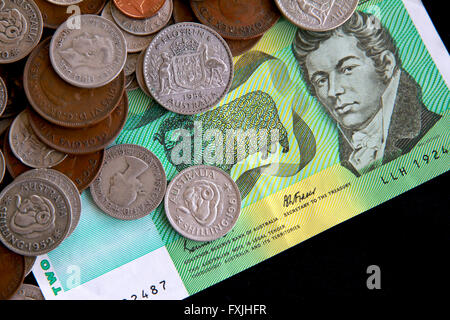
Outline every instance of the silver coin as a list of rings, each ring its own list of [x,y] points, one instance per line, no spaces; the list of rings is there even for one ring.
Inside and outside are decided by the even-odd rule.
[[[33,268],[37,258],[35,257],[37,256],[24,256],[25,266],[25,276],[29,275]]]
[[[118,26],[127,32],[136,35],[140,35],[140,36],[153,34],[160,30],[167,25],[170,20],[172,14],[173,8],[173,4],[172,0],[166,0],[164,4],[160,10],[156,14],[149,18],[145,19],[134,19],[129,17],[123,14],[112,2],[110,7],[111,9],[111,13]]]
[[[28,55],[35,47],[39,42],[41,38],[43,30],[43,21],[41,13],[34,1],[30,0],[0,0],[0,64],[11,63],[20,60]]]
[[[9,141],[13,154],[24,164],[33,168],[50,168],[62,162],[66,158],[67,154],[55,150],[49,147],[39,140],[33,131],[29,122],[28,113],[26,109],[17,116],[11,125],[9,133]]]
[[[154,37],[154,35],[150,35],[142,36],[134,35],[122,29],[121,30],[126,40],[128,53],[137,53],[142,51],[146,49]],[[101,16],[113,22],[117,25],[117,24],[112,16],[111,11],[111,2],[108,2],[105,6],[101,14]]]
[[[58,28],[52,38],[50,45],[50,59],[53,67],[61,78],[72,85],[83,88],[95,88],[103,86],[109,83],[117,77],[124,67],[126,60],[127,51],[126,41],[123,34],[115,24],[108,20],[99,16],[93,15],[80,15],[80,29],[71,29],[67,21]]]
[[[79,222],[81,215],[81,198],[78,189],[71,179],[62,173],[58,171],[50,169],[33,169],[35,170],[30,170],[23,173],[15,179],[39,178],[47,180],[54,183],[62,188],[65,193],[69,199],[72,210],[72,216],[71,227],[69,231],[68,236],[70,236],[77,226]]]
[[[314,31],[325,31],[335,29],[347,21],[355,11],[358,4],[358,0],[276,0],[275,2],[283,15],[292,23],[303,29]]]
[[[45,0],[48,2],[56,5],[63,6],[68,6],[78,4],[82,2],[84,0]]]
[[[145,51],[142,51],[138,58],[136,65],[136,80],[138,84],[138,85],[141,89],[147,96],[151,97],[151,95],[147,87],[144,77],[143,64],[145,55]]]
[[[156,209],[163,200],[166,188],[166,177],[163,166],[159,160],[152,152],[145,148],[137,145],[125,144],[114,146],[106,150],[104,164],[97,179],[91,185],[90,189],[94,202],[107,214],[115,218],[125,220],[132,220],[141,218],[149,214]]]
[[[2,115],[5,110],[7,104],[8,98],[6,85],[1,77],[0,78],[0,116]]]
[[[0,183],[2,182],[5,174],[5,170],[6,166],[5,165],[5,161],[4,156],[1,150],[0,151]]]
[[[127,58],[126,63],[124,68],[124,72],[126,76],[132,75],[136,70],[136,64],[139,57],[139,53],[129,53],[127,56]]]
[[[187,22],[169,26],[160,32],[151,43],[146,51],[144,59],[144,78],[151,95],[164,107],[169,110],[181,114],[190,115],[204,112],[214,107],[228,92],[232,82],[234,69],[232,54],[227,44],[220,35],[207,26],[195,23]]]
[[[220,238],[229,232],[234,226],[237,221],[240,214],[241,204],[241,198],[239,190],[236,184],[227,173],[215,167],[201,165],[185,169],[178,174],[170,183],[167,189],[164,204],[165,208],[165,212],[170,223],[176,231],[186,238],[197,241],[211,241]]]
[[[18,291],[17,292],[14,296],[9,299],[12,300],[45,300],[41,290],[40,289],[40,288],[34,285],[26,284],[22,284]]]
[[[66,194],[61,187],[52,182],[38,178],[27,178],[14,181],[3,189],[0,195],[0,241],[11,250],[19,254],[26,256],[36,256],[48,253],[56,248],[66,237],[69,231],[72,218],[70,202]]]

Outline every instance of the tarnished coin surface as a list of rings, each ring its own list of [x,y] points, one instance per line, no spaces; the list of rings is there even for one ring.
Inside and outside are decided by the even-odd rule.
[[[18,115],[11,125],[9,133],[9,143],[12,151],[17,158],[26,165],[35,168],[49,168],[55,166],[64,160],[67,154],[53,149],[40,141],[30,126],[28,115],[29,111],[25,110],[20,114]]]
[[[75,12],[71,11],[67,12],[68,7],[64,6],[56,5],[45,0],[34,0],[39,8],[42,14],[44,25],[44,27],[51,29],[56,29],[70,17]],[[99,14],[104,6],[106,1],[107,0],[84,0],[77,5],[80,10],[80,14]]]
[[[122,29],[121,30],[126,40],[127,46],[127,53],[138,53],[146,49],[154,37],[154,35],[139,36],[130,33]],[[117,24],[112,16],[111,11],[111,2],[108,2],[105,6],[101,14],[101,16],[111,21],[116,24]]]
[[[136,80],[140,88],[147,96],[151,97],[151,95],[147,87],[144,77],[144,62],[145,52],[147,51],[142,51],[138,58],[136,65]]]
[[[0,149],[0,183],[3,180],[6,169],[6,165],[4,156],[2,151]]]
[[[201,165],[188,168],[180,172],[170,183],[167,190],[164,202],[165,210],[168,220],[175,230],[183,236],[189,239],[197,241],[211,241],[219,238],[225,235],[233,228],[239,217],[241,208],[241,196],[238,188],[236,184],[227,173],[215,167]]]
[[[65,21],[55,32],[50,43],[50,58],[52,66],[61,78],[67,82],[77,87],[86,88],[97,88],[105,85],[109,83],[119,75],[125,65],[127,50],[126,41],[123,34],[115,24],[108,20],[99,16],[93,15],[79,15],[81,29],[71,29]]]
[[[353,14],[358,4],[358,0],[285,0],[275,0],[278,7],[284,16],[292,23],[303,29],[314,31],[325,31],[334,29],[345,23]]]
[[[112,82],[104,86],[97,88],[78,88],[66,82],[60,78],[52,68],[49,56],[50,37],[40,43],[38,47],[32,52],[27,61],[24,73],[24,84],[26,95],[34,110],[41,116],[50,122],[60,126],[74,128],[82,128],[96,124],[107,118],[119,103],[122,98],[125,87],[125,77],[122,71]]]
[[[280,17],[279,11],[272,0],[233,0],[235,1],[223,0],[193,1],[191,0],[190,4],[197,18],[204,24],[212,28],[225,38],[238,40],[258,37],[262,35],[272,27],[277,22]]]
[[[49,252],[56,248],[67,236],[70,229],[70,225],[72,220],[70,202],[67,196],[61,187],[47,180],[36,178],[29,178],[21,180],[15,180],[10,184],[4,188],[0,195],[1,220],[0,224],[2,231],[0,234],[0,240],[11,250],[25,256],[38,256]]]
[[[18,290],[22,284],[23,280],[25,276],[24,257],[23,256],[12,251],[7,248],[0,243],[0,300],[6,300],[12,297]],[[6,214],[4,211],[0,211],[0,229],[5,225],[5,220]]]
[[[128,99],[125,92],[122,99],[119,104],[106,119],[90,127],[75,129],[69,129],[55,125],[45,120],[30,110],[30,123],[33,130],[36,134],[44,143],[53,148],[62,152],[78,155],[83,154],[93,153],[105,148],[114,141],[119,134],[126,122],[128,111]]]
[[[105,160],[101,171],[98,177],[91,186],[90,190],[95,203],[107,214],[115,218],[125,220],[132,220],[141,218],[149,214],[157,208],[164,198],[167,183],[164,169],[160,161],[152,152],[145,148],[137,145],[124,144],[114,146],[106,150]]]
[[[17,179],[40,178],[52,182],[61,187],[62,190],[64,191],[68,198],[72,209],[72,220],[70,225],[70,229],[67,236],[70,236],[77,226],[79,222],[81,215],[81,198],[78,190],[74,183],[65,175],[58,171],[51,169],[35,169],[26,172],[17,177]]]
[[[234,69],[232,55],[228,46],[221,36],[209,27],[195,23],[187,22],[169,26],[160,32],[151,43],[145,53],[143,68],[146,85],[151,95],[165,108],[176,113],[190,115],[204,112],[214,107],[228,92],[232,82]]]
[[[111,12],[113,17],[118,26],[129,33],[140,36],[153,34],[160,30],[167,25],[171,17],[173,9],[173,5],[172,0],[165,0],[165,2],[161,9],[154,15],[146,19],[137,20],[129,17],[125,15],[113,4],[111,4]]]
[[[165,0],[141,0],[137,1],[121,0],[113,0],[116,7],[124,14],[129,17],[136,19],[143,19],[148,18],[154,15],[161,9],[165,2]]]
[[[40,41],[43,30],[43,21],[41,13],[39,9],[33,0],[0,0],[0,64],[5,63],[11,63],[19,60],[27,56]]]
[[[17,292],[10,300],[44,300],[44,297],[40,288],[34,285],[26,284],[22,284],[22,285]]]
[[[0,78],[0,116],[2,115],[6,107],[8,99],[7,90],[6,85],[1,77]]]

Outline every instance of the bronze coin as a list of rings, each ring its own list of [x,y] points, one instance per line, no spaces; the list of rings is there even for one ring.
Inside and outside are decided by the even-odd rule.
[[[0,300],[6,300],[13,296],[18,290],[22,284],[25,276],[25,266],[24,257],[7,249],[4,245],[0,243]],[[0,214],[0,221],[2,221],[7,215],[2,211]],[[0,222],[0,227],[3,223],[7,222]]]
[[[6,118],[14,116],[20,113],[28,104],[25,94],[23,86],[23,72],[26,58],[17,62],[10,64],[0,64],[0,76],[4,81],[8,92],[7,103],[4,111],[0,118]]]
[[[44,23],[44,27],[52,29],[56,29],[70,17],[75,13],[73,12],[67,13],[68,6],[61,6],[53,4],[45,0],[34,0],[34,1],[41,11]],[[80,8],[80,14],[99,14],[102,10],[105,4],[106,4],[106,0],[84,0],[76,5]]]
[[[173,16],[175,23],[188,22],[199,22],[194,13],[192,9],[187,1],[179,0],[174,0],[173,5],[174,3],[173,12]],[[234,57],[239,56],[253,48],[262,37],[263,36],[258,37],[244,40],[245,39],[236,40],[228,39],[224,39],[227,43]]]
[[[149,18],[156,14],[162,7],[166,1],[171,1],[169,0],[143,0],[137,1],[117,0],[113,0],[114,4],[122,13],[131,18],[138,19],[144,19]]]
[[[24,78],[24,84],[25,92],[31,105],[36,112],[45,119],[50,122],[60,126],[74,128],[83,128],[98,123],[106,118],[119,103],[125,91],[125,76],[123,70],[113,81],[106,85],[98,88],[89,89],[76,87],[69,84],[60,78],[53,68],[50,61],[49,52],[50,38],[47,38],[33,51],[29,57],[25,67]]]
[[[120,103],[106,119],[97,124],[87,128],[71,129],[66,128],[55,125],[47,121],[34,112],[30,112],[30,124],[37,136],[46,144],[56,150],[65,152],[69,154],[85,154],[95,152],[105,148],[114,141],[122,129],[126,121],[128,112],[128,100],[126,92]]]
[[[10,146],[8,136],[9,138],[9,129],[8,129],[3,138],[3,146],[2,148],[5,160],[5,162],[7,170],[12,177],[13,178],[15,178],[21,174],[29,170],[34,169],[22,163],[14,154]]]
[[[197,18],[204,24],[211,27],[223,37],[230,39],[238,40],[255,38],[261,36],[275,24],[280,17],[280,12],[272,0],[219,0],[197,1],[190,0],[190,4]]]

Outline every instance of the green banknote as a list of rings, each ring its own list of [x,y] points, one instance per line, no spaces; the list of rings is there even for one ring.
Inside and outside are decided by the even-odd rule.
[[[242,212],[234,229],[224,237],[210,242],[198,242],[187,240],[174,231],[166,218],[162,205],[146,217],[135,221],[122,221],[107,216],[94,204],[89,189],[82,194],[82,214],[78,227],[56,250],[38,258],[33,271],[46,299],[182,299],[229,277],[447,171],[450,166],[449,99],[450,59],[419,0],[370,0],[361,1],[356,12],[347,23],[335,30],[321,33],[302,31],[283,18],[269,30],[253,49],[234,60],[235,72],[230,91],[214,109],[195,116],[178,115],[164,109],[140,90],[129,92],[130,108],[127,122],[115,144],[129,143],[141,145],[155,153],[162,162],[169,181],[184,168],[199,164],[214,165],[229,173],[239,187],[242,198]]]

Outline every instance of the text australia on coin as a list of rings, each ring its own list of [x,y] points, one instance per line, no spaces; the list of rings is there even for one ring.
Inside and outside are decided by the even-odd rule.
[[[237,221],[240,214],[241,204],[241,198],[239,190],[236,184],[228,174],[215,167],[201,165],[188,168],[182,171],[172,180],[167,189],[164,204],[167,217],[172,226],[183,236],[189,239],[197,241],[211,241],[220,238],[229,232],[234,226]]]
[[[151,43],[146,51],[144,59],[144,78],[151,95],[165,108],[176,113],[190,115],[203,112],[213,107],[227,94],[231,84],[234,73],[232,55],[227,44],[215,31],[208,27],[200,24],[187,22],[169,26],[160,32]]]
[[[121,144],[112,147],[106,150],[105,158],[103,166],[99,175],[90,188],[91,193],[95,203],[107,214],[115,218],[126,220],[132,220],[141,218],[149,214],[157,208],[164,198],[167,183],[164,169],[160,161],[152,152],[145,148],[137,145]]]

